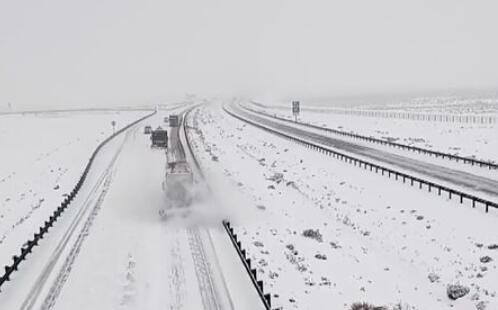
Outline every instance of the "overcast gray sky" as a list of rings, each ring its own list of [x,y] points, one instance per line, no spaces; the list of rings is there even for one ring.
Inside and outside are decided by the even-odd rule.
[[[498,1],[460,0],[365,0],[329,1],[297,0],[181,0],[177,1],[159,0],[0,0],[0,109],[10,102],[16,107],[141,104],[157,98],[175,99],[188,92],[202,95],[313,96],[362,94],[372,92],[410,91],[428,88],[498,87]]]

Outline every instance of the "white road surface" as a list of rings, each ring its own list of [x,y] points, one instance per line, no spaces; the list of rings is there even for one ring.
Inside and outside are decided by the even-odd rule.
[[[349,154],[391,167],[397,170],[405,171],[420,177],[448,185],[454,188],[481,194],[485,198],[496,200],[498,193],[498,181],[493,179],[459,170],[452,169],[439,165],[399,155],[386,151],[380,150],[353,142],[346,141],[338,137],[333,137],[294,125],[268,117],[249,112],[234,105],[230,108],[243,117],[272,128],[299,137],[303,137],[312,142],[327,146],[342,152]]]
[[[104,148],[98,157],[85,185],[66,212],[15,275],[13,279],[0,295],[1,309],[12,309],[210,309],[264,309],[228,237],[219,222],[208,227],[199,224],[194,211],[191,217],[162,221],[158,212],[165,199],[161,188],[166,158],[164,150],[150,149],[149,137],[141,133],[143,124],[134,127]],[[209,213],[201,208],[214,208],[214,203],[197,199],[194,209]],[[163,119],[166,114],[160,113],[151,120],[146,121],[156,127]]]

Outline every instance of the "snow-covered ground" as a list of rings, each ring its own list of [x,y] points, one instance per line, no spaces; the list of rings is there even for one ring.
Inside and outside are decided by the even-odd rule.
[[[150,149],[150,138],[135,128],[127,139],[116,163],[106,198],[78,258],[70,269],[70,278],[61,290],[55,309],[116,309],[259,309],[259,302],[255,291],[248,290],[237,292],[232,289],[239,288],[241,280],[250,286],[249,278],[240,278],[234,283],[232,275],[241,275],[240,271],[228,274],[219,266],[227,266],[223,258],[232,257],[237,262],[234,249],[229,248],[227,252],[216,252],[214,245],[224,247],[217,236],[229,241],[228,236],[218,233],[221,228],[200,226],[196,213],[209,214],[205,208],[214,208],[205,199],[196,200],[192,207],[195,211],[186,219],[176,218],[162,220],[158,213],[165,201],[161,185],[164,178],[166,159],[163,149]],[[159,114],[148,122],[158,126],[165,115]],[[240,303],[241,295],[249,298]],[[203,224],[211,222],[204,218]]]
[[[113,132],[112,121],[116,122],[116,130],[147,114],[152,111],[134,111],[130,112],[72,112],[4,115],[0,117],[0,260],[0,267],[11,262],[11,256],[19,252],[22,244],[31,237],[61,202],[65,194],[71,191],[76,183],[96,146]]]
[[[498,250],[497,213],[485,214],[482,210],[474,209],[393,181],[315,152],[245,124],[225,114],[218,105],[202,108],[193,114],[191,135],[201,163],[212,186],[232,209],[231,218],[242,241],[253,261],[257,263],[259,275],[272,292],[275,303],[287,309],[344,309],[355,302],[364,301],[379,305],[403,305],[410,309],[485,309],[498,308],[498,272],[497,268]],[[470,289],[469,293],[455,302],[447,297],[447,285],[458,283]],[[433,140],[438,136],[419,129],[417,137],[426,133]],[[490,141],[494,134],[487,130],[488,135],[482,138]]]
[[[163,221],[159,213],[166,200],[162,187],[165,172],[166,156],[163,149],[151,149],[149,135],[143,134],[143,126],[164,127],[164,119],[172,110],[158,114],[134,126],[105,145],[98,154],[83,187],[62,216],[12,277],[12,281],[3,286],[0,296],[0,304],[7,309],[225,309],[262,310],[263,306],[230,241],[221,224],[221,213],[202,186],[197,172],[198,192],[191,207],[192,211],[187,218],[175,217]],[[173,112],[178,113],[186,108],[182,107]],[[17,237],[17,230],[11,234]]]
[[[498,249],[497,210],[488,213],[403,184],[334,159],[246,124],[226,114],[217,102],[194,110],[187,120],[188,134],[214,196],[210,198],[196,171],[197,189],[191,214],[185,219],[160,220],[158,213],[165,201],[161,187],[166,157],[162,150],[150,149],[148,136],[142,133],[143,125],[164,126],[164,117],[173,111],[162,112],[118,136],[102,149],[81,191],[60,219],[0,293],[0,308],[89,309],[258,309],[263,306],[220,222],[223,217],[229,219],[264,283],[265,293],[271,292],[273,306],[285,309],[348,309],[352,303],[363,301],[396,309],[494,309],[498,307]],[[111,121],[116,120],[119,128],[150,112],[46,113],[35,115],[3,115],[0,124],[0,143],[3,152],[0,169],[0,264],[11,263],[11,258],[74,186],[94,148],[112,132]],[[452,283],[468,288],[468,293],[455,301],[448,299],[447,288]],[[493,133],[484,132],[482,139],[493,140]],[[438,136],[424,131],[433,142]]]
[[[370,109],[390,111],[410,111],[418,113],[433,113],[456,114],[498,114],[498,97],[490,95],[484,96],[468,95],[466,96],[430,96],[416,97],[407,99],[397,100],[397,102],[392,102],[380,104],[363,105],[362,109]]]
[[[381,118],[341,114],[337,114],[322,107],[308,109],[303,107],[298,120],[316,125],[399,143],[462,156],[472,157],[487,161],[491,160],[498,162],[498,123],[484,124],[476,124],[410,120],[391,118]],[[269,113],[288,118],[293,120],[290,103],[286,109],[281,105],[263,109]],[[406,111],[405,105],[396,109],[392,106],[390,111]],[[475,115],[481,110],[482,106],[475,106]],[[472,105],[465,105],[465,111],[471,110]],[[261,106],[253,105],[254,108],[261,109]],[[448,112],[455,108],[450,106]],[[498,115],[494,109],[493,115]],[[438,113],[442,107],[438,106]],[[498,106],[495,102],[493,107]]]

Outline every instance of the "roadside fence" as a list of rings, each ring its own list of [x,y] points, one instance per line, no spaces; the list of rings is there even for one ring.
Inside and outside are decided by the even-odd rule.
[[[493,115],[466,114],[446,113],[420,113],[396,111],[370,110],[348,109],[329,108],[325,109],[316,107],[312,108],[306,107],[302,107],[303,110],[308,110],[314,112],[319,112],[343,115],[381,118],[421,121],[443,122],[473,124],[497,124],[497,116]],[[271,108],[275,108],[284,110],[288,108],[281,106],[275,107],[267,106],[263,104],[251,101],[252,104],[266,109]]]
[[[411,186],[417,186],[421,189],[426,188],[430,192],[437,192],[438,196],[446,193],[449,199],[458,199],[462,205],[465,201],[469,201],[474,209],[478,203],[484,207],[486,213],[488,213],[490,208],[498,209],[498,203],[456,190],[437,183],[412,176],[408,174],[396,171],[392,169],[357,158],[308,141],[304,139],[293,136],[247,119],[238,115],[224,107],[224,111],[235,118],[241,120],[265,131],[278,135],[296,143],[304,146],[309,149],[328,155],[363,169],[372,171],[404,183],[410,183]]]
[[[327,132],[360,140],[367,141],[372,143],[394,147],[400,149],[421,153],[438,158],[453,160],[457,162],[461,162],[465,164],[469,164],[473,166],[486,167],[490,169],[498,169],[498,164],[492,161],[488,161],[465,157],[442,152],[435,151],[418,147],[388,141],[377,138],[356,134],[349,132],[323,127],[300,121],[296,121],[279,116],[270,114],[266,112],[255,110],[245,106],[240,106],[245,109],[255,113],[290,123],[302,125],[310,128],[322,130]]]

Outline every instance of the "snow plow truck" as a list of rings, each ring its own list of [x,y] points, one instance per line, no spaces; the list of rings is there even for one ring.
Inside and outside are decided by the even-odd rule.
[[[187,216],[189,212],[189,206],[191,205],[193,193],[193,174],[191,169],[187,162],[184,150],[179,138],[179,126],[180,122],[170,122],[171,129],[170,136],[169,147],[166,154],[167,162],[165,176],[162,187],[165,194],[165,202],[163,207],[160,211],[160,215],[165,218],[178,214],[183,216]]]

